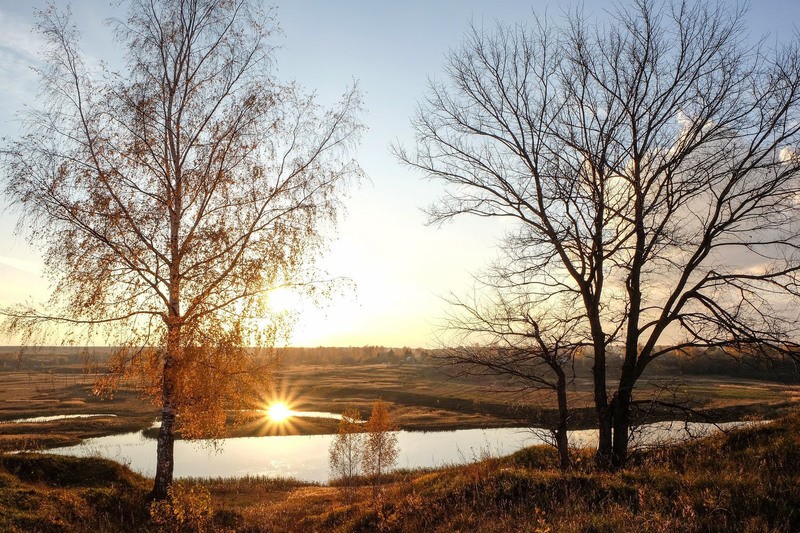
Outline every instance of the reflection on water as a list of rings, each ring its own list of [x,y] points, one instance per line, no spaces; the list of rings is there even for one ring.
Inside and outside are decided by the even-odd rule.
[[[43,416],[27,418],[22,418],[5,421],[0,421],[0,423],[37,423],[68,419],[88,418],[101,417],[115,417],[118,415],[112,414],[71,414],[69,415],[61,415]]]
[[[633,448],[648,448],[690,439],[708,436],[720,430],[724,431],[750,425],[761,424],[769,421],[730,422],[715,424],[678,421],[665,421],[639,426],[632,431],[629,445]],[[569,441],[572,446],[579,447],[597,447],[597,430],[581,430],[569,432]],[[539,432],[543,430],[533,430]]]
[[[301,411],[287,410],[287,417],[315,418],[332,419],[341,420],[343,415],[334,413],[327,412],[309,411]],[[268,410],[263,412],[266,414],[270,414]]]
[[[325,482],[329,480],[328,451],[333,435],[313,435],[309,436],[270,436],[221,439],[215,445],[208,441],[175,441],[175,477],[240,477],[256,475],[274,477],[291,477],[306,481]],[[433,467],[471,462],[490,456],[507,455],[524,447],[544,443],[548,437],[545,431],[534,428],[496,428],[430,432],[397,432],[400,453],[397,466],[403,468]],[[78,456],[98,456],[118,461],[146,476],[152,477],[155,472],[156,440],[143,437],[142,432],[136,432],[85,440],[81,445],[48,450],[48,453]],[[674,422],[663,422],[640,427],[634,438],[634,443],[643,446],[710,434],[716,430],[716,426],[710,424]],[[570,432],[570,442],[576,446],[595,446],[597,437],[596,429]],[[735,422],[719,425],[723,429],[737,426],[743,423]]]

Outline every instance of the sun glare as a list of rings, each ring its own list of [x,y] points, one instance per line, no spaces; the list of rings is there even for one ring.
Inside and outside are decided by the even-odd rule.
[[[283,422],[291,416],[291,411],[288,406],[284,403],[275,403],[270,406],[267,411],[267,414],[270,419],[275,422]]]
[[[268,295],[268,306],[273,312],[280,313],[291,312],[298,311],[301,305],[301,299],[299,294],[294,290],[288,287],[279,287],[270,291]]]

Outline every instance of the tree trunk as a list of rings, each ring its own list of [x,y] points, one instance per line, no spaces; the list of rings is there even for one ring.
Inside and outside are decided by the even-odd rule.
[[[595,407],[598,425],[598,445],[595,459],[598,466],[603,469],[612,469],[612,411],[607,398],[606,377],[606,363],[604,339],[594,338],[594,354],[593,377]]]
[[[378,452],[376,466],[376,470],[374,474],[373,483],[373,501],[377,502],[379,483],[380,485],[381,471],[381,454]]]
[[[642,270],[646,261],[645,245],[647,240],[644,220],[645,216],[644,211],[645,199],[641,165],[642,157],[638,146],[634,143],[632,160],[634,165],[633,171],[635,198],[634,206],[635,238],[635,246],[626,286],[628,297],[628,313],[625,340],[625,352],[618,386],[612,406],[613,442],[611,460],[611,468],[615,470],[623,468],[626,464],[629,440],[630,411],[633,389],[637,379],[636,369],[639,358],[639,342],[641,331],[639,323],[642,311],[643,296],[642,291]],[[632,131],[634,139],[636,138],[636,123],[634,122]]]
[[[555,433],[556,446],[558,451],[561,470],[567,470],[571,465],[567,430],[569,413],[568,409],[566,389],[566,377],[563,371],[560,367],[556,367],[556,371],[558,376],[557,387],[558,417],[558,421]]]
[[[596,406],[598,422],[598,445],[595,459],[597,464],[601,469],[608,470],[613,469],[612,459],[613,451],[613,433],[612,428],[613,416],[611,406],[606,405],[604,406]]]
[[[618,391],[613,407],[613,445],[611,465],[612,469],[620,469],[625,467],[627,459],[629,441],[630,421],[630,410],[631,394],[629,389],[625,388]]]
[[[180,327],[172,324],[169,328],[166,353],[164,359],[162,393],[162,419],[157,441],[157,459],[155,479],[153,488],[149,496],[153,500],[162,500],[168,497],[168,490],[173,481],[174,459],[174,434],[176,417],[175,394],[175,377],[176,356],[179,352],[181,343],[180,336]]]
[[[183,207],[181,169],[177,162],[173,175],[174,183],[167,198],[172,207],[169,211],[170,233],[169,249],[170,253],[169,303],[166,317],[167,333],[166,351],[164,357],[162,380],[162,421],[157,442],[157,460],[154,486],[150,496],[156,500],[164,500],[173,481],[174,459],[174,436],[177,411],[175,392],[175,381],[182,358],[181,280],[180,269],[181,262],[180,237],[182,206]],[[170,146],[175,147],[174,131],[167,127]],[[164,122],[171,123],[171,107]],[[174,158],[175,163],[180,159]]]
[[[622,368],[619,387],[615,395],[613,406],[613,446],[611,468],[616,469],[624,468],[627,461],[630,429],[630,412],[634,385],[636,381],[636,352],[631,350],[628,354]]]

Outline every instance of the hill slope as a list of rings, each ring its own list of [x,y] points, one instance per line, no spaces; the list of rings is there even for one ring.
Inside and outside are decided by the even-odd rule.
[[[0,456],[0,531],[116,531],[189,530],[193,527],[223,531],[531,531],[800,531],[800,413],[794,413],[777,422],[662,449],[634,454],[630,468],[621,474],[595,471],[589,451],[576,452],[576,467],[569,473],[557,472],[555,455],[547,448],[533,447],[504,458],[489,458],[467,466],[392,474],[376,499],[366,479],[349,497],[341,488],[265,479],[185,481],[176,489],[177,505],[158,510],[159,527],[149,518],[146,496],[149,481],[110,461],[29,454]]]

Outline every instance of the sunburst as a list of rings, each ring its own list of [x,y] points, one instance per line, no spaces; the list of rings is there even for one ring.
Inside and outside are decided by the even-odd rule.
[[[299,426],[303,423],[295,414],[297,410],[302,410],[301,402],[295,392],[285,382],[273,384],[265,394],[255,400],[253,408],[250,412],[248,425],[253,423],[252,432],[258,435],[289,435],[303,433]]]
[[[280,423],[284,422],[293,415],[292,411],[286,403],[279,401],[271,404],[267,410],[267,415],[272,422]]]

